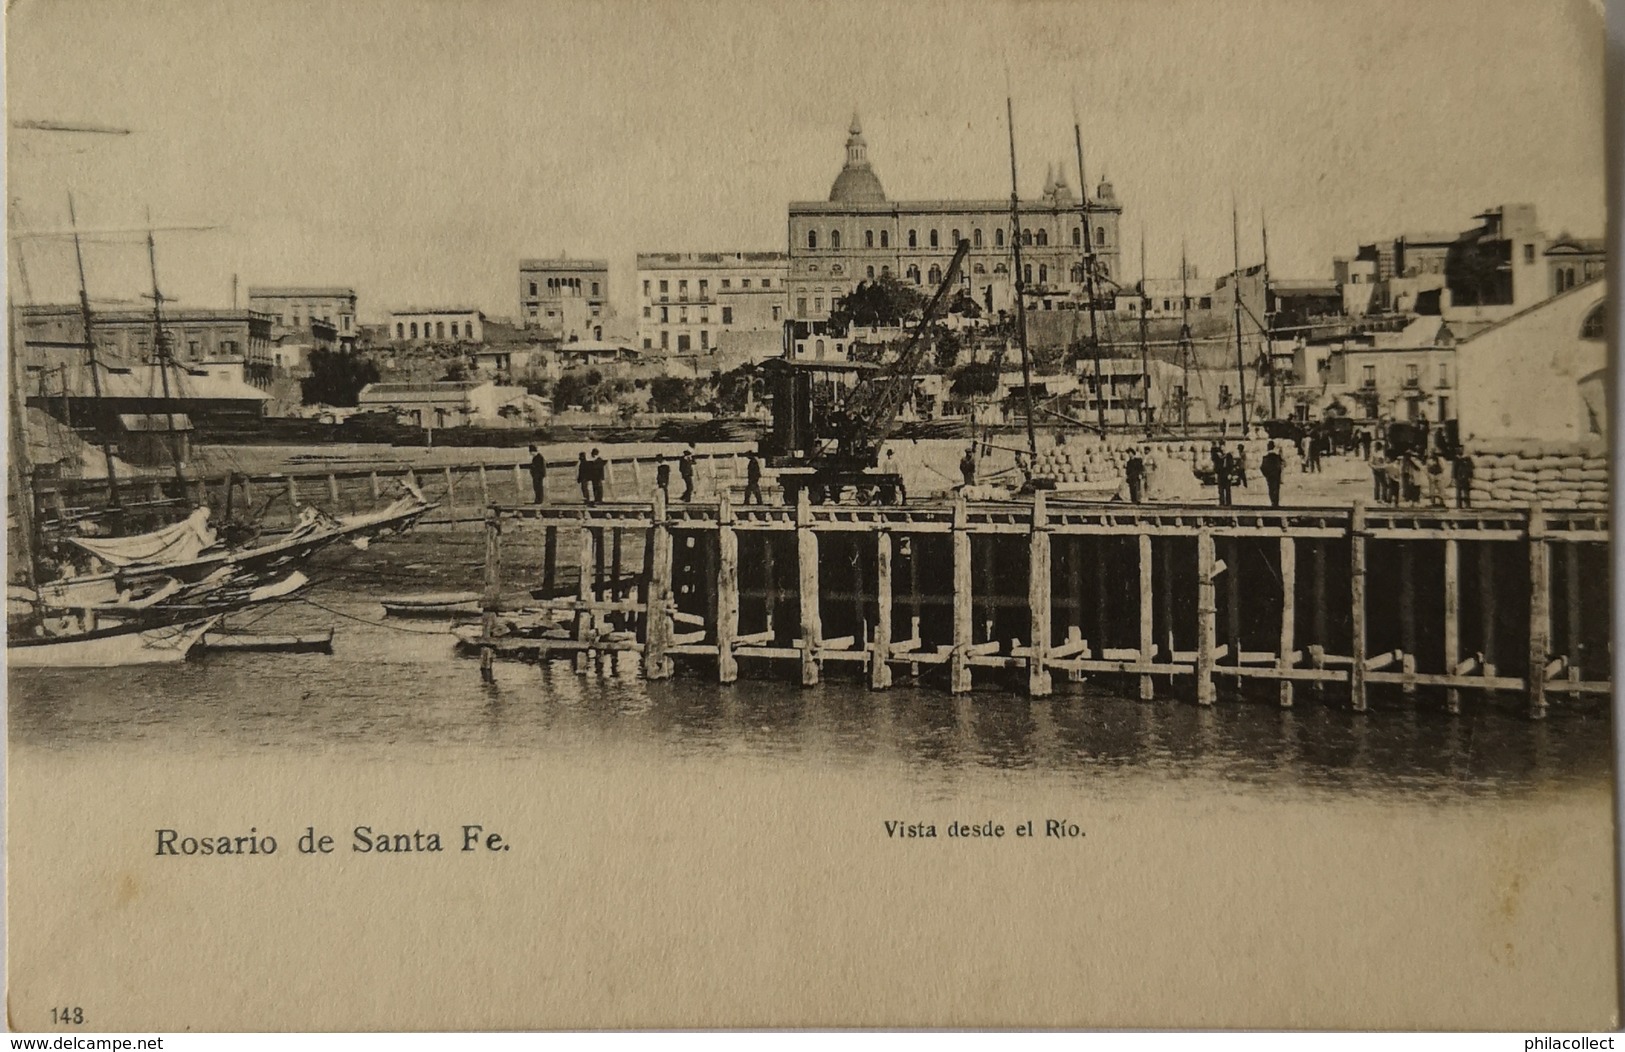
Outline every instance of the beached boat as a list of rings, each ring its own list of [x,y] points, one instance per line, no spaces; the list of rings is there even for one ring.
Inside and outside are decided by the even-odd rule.
[[[252,634],[225,629],[210,631],[204,635],[199,648],[204,651],[227,651],[331,654],[334,634],[332,628],[320,632],[301,634]]]
[[[177,662],[185,659],[209,629],[220,620],[219,615],[202,619],[155,627],[129,624],[60,636],[46,635],[27,637],[7,636],[7,664],[13,668],[110,667]]]

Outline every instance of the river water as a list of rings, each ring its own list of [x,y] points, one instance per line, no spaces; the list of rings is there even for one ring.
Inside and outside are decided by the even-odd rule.
[[[456,655],[445,623],[384,619],[375,596],[359,590],[316,589],[312,604],[294,603],[252,626],[266,633],[336,627],[334,655],[207,654],[177,666],[11,674],[12,744],[58,750],[110,744],[124,750],[236,754],[270,749],[426,761],[480,751],[499,757],[566,752],[611,757],[617,749],[656,745],[674,760],[722,755],[868,767],[909,783],[950,785],[1019,772],[1026,778],[1103,783],[1148,777],[1256,787],[1269,793],[1494,794],[1609,780],[1612,757],[1607,703],[1556,701],[1544,723],[1525,720],[1518,698],[1465,698],[1462,716],[1392,701],[1361,716],[1302,687],[1296,708],[1235,701],[1206,710],[1175,700],[1140,701],[1058,675],[1055,699],[1031,703],[1018,693],[986,688],[955,698],[939,687],[903,685],[878,693],[833,671],[824,685],[809,689],[783,680],[749,679],[721,688],[698,666],[660,684],[642,681],[629,654],[580,675],[565,660],[542,666],[499,661],[494,685],[481,683],[476,660]]]

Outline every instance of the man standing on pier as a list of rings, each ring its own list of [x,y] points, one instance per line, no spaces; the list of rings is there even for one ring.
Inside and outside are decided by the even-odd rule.
[[[529,468],[533,487],[534,504],[543,504],[545,496],[546,461],[536,445],[532,445],[528,448],[531,455]]]
[[[1471,491],[1474,474],[1474,463],[1463,449],[1454,459],[1452,465],[1452,474],[1456,495],[1456,507],[1461,508],[1471,508]]]
[[[748,505],[753,502],[759,505],[765,504],[760,488],[762,469],[756,450],[748,452],[746,470],[746,482],[744,498],[744,504]]]
[[[669,492],[670,484],[670,465],[663,454],[659,454],[657,458],[656,475],[656,484],[669,502],[670,496]]]
[[[592,503],[602,503],[605,498],[605,484],[607,476],[608,464],[601,456],[599,450],[595,448],[592,451],[589,463],[591,470],[591,483],[593,494]]]
[[[1283,461],[1275,447],[1275,443],[1272,441],[1267,444],[1266,452],[1260,463],[1259,470],[1266,482],[1271,507],[1280,507],[1280,491],[1283,468]]]
[[[1216,444],[1216,468],[1219,505],[1225,507],[1231,506],[1233,502],[1232,487],[1236,464],[1234,455],[1224,450]]]
[[[1125,475],[1131,502],[1135,504],[1140,504],[1146,470],[1144,461],[1137,447],[1131,451],[1130,456],[1125,465]]]
[[[577,481],[581,491],[583,503],[592,504],[591,485],[591,468],[587,460],[587,454],[583,451],[578,454]]]
[[[685,502],[691,501],[693,494],[695,462],[693,443],[690,443],[688,448],[683,451],[679,464],[679,473],[684,486],[680,499]]]
[[[976,465],[973,447],[967,449],[959,464],[964,486],[975,486],[976,472]]]

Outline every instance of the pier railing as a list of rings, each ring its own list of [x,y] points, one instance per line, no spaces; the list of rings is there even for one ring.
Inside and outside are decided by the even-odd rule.
[[[1437,693],[1451,712],[1459,711],[1463,692],[1520,692],[1532,717],[1544,716],[1552,695],[1610,694],[1607,518],[1594,513],[1344,508],[1230,508],[1066,502],[1038,493],[1030,503],[929,502],[895,507],[819,506],[737,506],[728,499],[675,505],[658,492],[652,502],[606,506],[497,505],[487,511],[486,617],[479,645],[485,670],[499,654],[542,660],[564,651],[584,670],[593,654],[636,653],[650,679],[670,675],[674,658],[712,659],[720,682],[737,679],[741,662],[793,662],[804,684],[816,684],[831,663],[860,665],[875,689],[890,686],[896,673],[943,678],[952,692],[969,691],[978,675],[1022,678],[1031,697],[1050,695],[1053,676],[1100,677],[1134,685],[1143,699],[1173,690],[1212,705],[1222,684],[1271,683],[1281,705],[1292,705],[1299,687],[1321,695],[1332,685],[1363,711],[1372,689]],[[544,577],[527,611],[548,621],[551,631],[528,633],[503,605],[502,547],[540,529],[546,548]],[[574,595],[561,596],[554,575],[561,535],[572,534],[580,570]]]

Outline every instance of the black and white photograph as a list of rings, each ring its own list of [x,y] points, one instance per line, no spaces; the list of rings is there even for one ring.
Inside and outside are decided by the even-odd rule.
[[[17,0],[6,7],[8,1026],[41,1033],[884,1028],[1608,1031],[1621,1025],[1612,663],[1610,255],[1603,4],[1589,0],[1058,0],[1028,3],[688,0]]]

